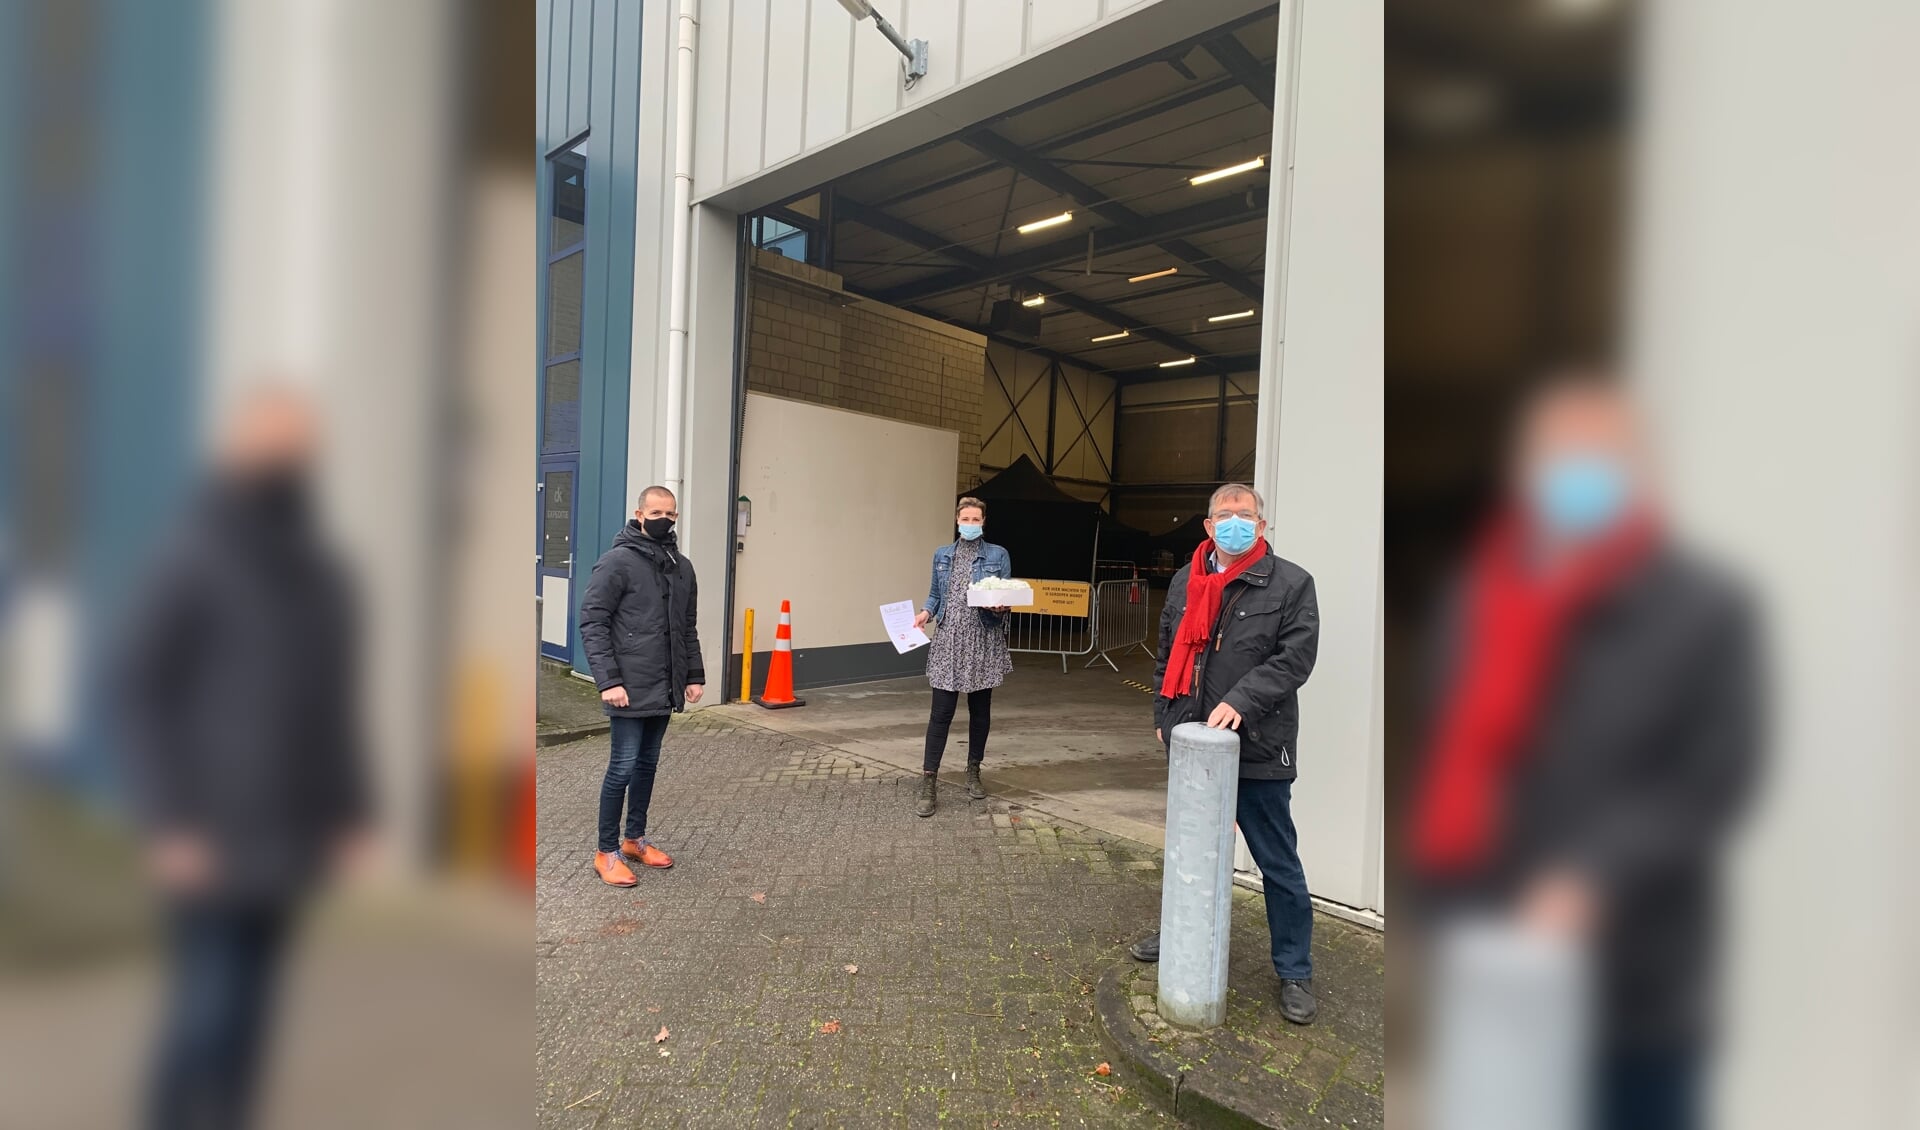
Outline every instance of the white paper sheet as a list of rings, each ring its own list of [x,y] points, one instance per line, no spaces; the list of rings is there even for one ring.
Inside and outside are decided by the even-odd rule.
[[[880,609],[883,622],[889,638],[898,653],[903,654],[929,644],[931,640],[922,630],[914,625],[916,610],[914,603],[910,600],[883,605]]]

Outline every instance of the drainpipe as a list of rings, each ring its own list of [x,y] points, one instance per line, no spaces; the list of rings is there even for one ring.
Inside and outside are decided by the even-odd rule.
[[[694,84],[698,0],[679,0],[677,21],[675,146],[670,264],[670,303],[667,381],[664,485],[680,498],[684,483],[684,407],[687,377],[691,202],[693,162]]]

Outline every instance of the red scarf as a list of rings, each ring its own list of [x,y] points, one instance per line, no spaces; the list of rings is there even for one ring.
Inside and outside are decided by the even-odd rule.
[[[1197,548],[1191,566],[1187,591],[1188,602],[1175,636],[1160,694],[1169,699],[1181,698],[1192,691],[1195,662],[1210,642],[1219,615],[1226,586],[1270,550],[1262,538],[1245,554],[1221,572],[1215,572],[1209,559],[1215,551],[1210,538]]]
[[[1534,725],[1571,626],[1578,615],[1643,559],[1653,544],[1656,526],[1647,515],[1636,516],[1544,577],[1526,568],[1523,524],[1513,515],[1495,522],[1481,539],[1467,578],[1464,654],[1448,699],[1442,705],[1426,761],[1426,779],[1414,807],[1411,844],[1414,863],[1429,874],[1460,874],[1478,869],[1495,845],[1503,820],[1502,806],[1507,779]]]

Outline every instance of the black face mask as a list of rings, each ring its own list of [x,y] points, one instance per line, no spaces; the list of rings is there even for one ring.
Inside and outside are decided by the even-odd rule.
[[[647,536],[656,540],[664,540],[672,534],[675,526],[675,520],[671,518],[648,518],[641,522],[642,527]]]

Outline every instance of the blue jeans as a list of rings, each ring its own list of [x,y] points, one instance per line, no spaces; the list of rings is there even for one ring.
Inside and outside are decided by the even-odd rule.
[[[619,848],[622,805],[626,808],[625,839],[641,839],[645,837],[648,810],[655,780],[662,743],[670,717],[663,715],[648,718],[611,717],[611,754],[601,793],[598,827],[598,851],[613,852]]]
[[[1243,778],[1239,781],[1236,817],[1241,832],[1262,875],[1274,968],[1281,979],[1308,979],[1313,975],[1310,949],[1313,925],[1312,906],[1297,848],[1296,830],[1290,815],[1291,780],[1263,780]]]
[[[161,1029],[144,1124],[152,1130],[243,1127],[252,1123],[252,1101],[272,1016],[278,974],[295,913],[290,905],[235,906],[182,903],[169,909],[167,925],[169,999]]]

